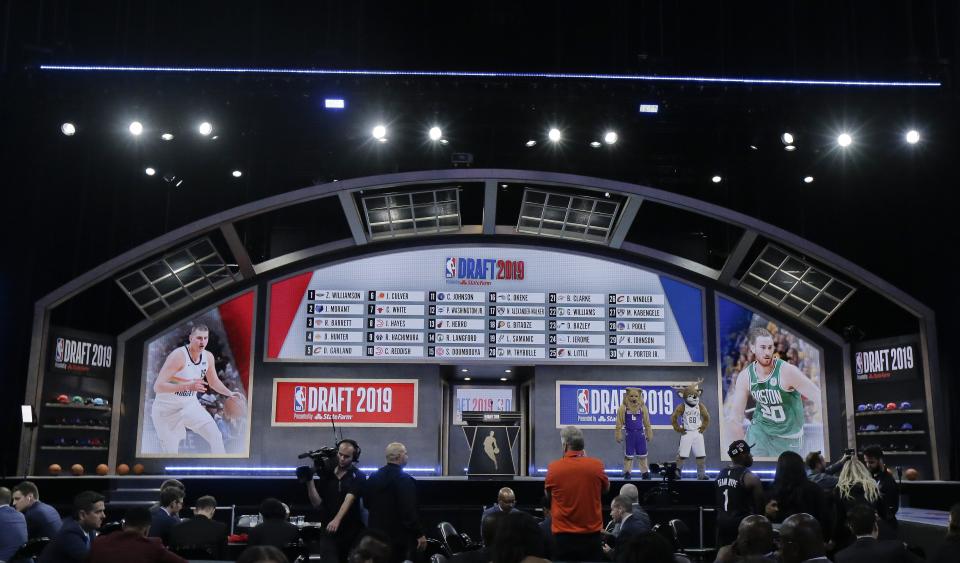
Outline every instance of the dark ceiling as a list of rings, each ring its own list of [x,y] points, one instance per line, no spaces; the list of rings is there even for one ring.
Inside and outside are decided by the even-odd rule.
[[[26,368],[33,301],[109,258],[180,225],[240,204],[328,180],[392,172],[450,167],[452,152],[471,152],[475,167],[560,171],[645,184],[730,207],[799,234],[869,269],[936,309],[944,343],[959,336],[951,321],[958,308],[951,281],[957,237],[954,231],[958,113],[956,81],[960,12],[955,2],[865,4],[849,1],[732,2],[622,1],[598,4],[502,2],[319,2],[287,4],[244,2],[7,2],[2,5],[2,149],[6,254],[0,288],[7,397],[17,405]],[[942,82],[940,88],[897,88],[718,84],[542,78],[402,77],[181,73],[56,72],[39,70],[41,64],[89,65],[558,72]],[[620,133],[617,145],[595,149],[588,146],[608,127]],[[450,143],[440,148],[426,141],[426,128],[440,123]],[[380,119],[389,124],[389,143],[372,142],[369,130]],[[337,113],[322,109],[326,96],[345,97],[348,108]],[[556,149],[543,141],[552,124],[564,130],[564,141]],[[200,137],[193,128],[205,118],[214,124],[217,140]],[[796,134],[797,151],[787,153],[777,137],[786,130]],[[136,141],[125,130],[132,118],[142,121],[148,131]],[[910,148],[901,138],[909,126],[922,131],[922,142]],[[839,150],[834,139],[844,129],[856,136],[851,149]],[[659,103],[657,115],[638,113],[639,103]],[[77,123],[76,136],[60,135],[61,122]],[[185,181],[178,189],[160,177],[170,172]],[[164,130],[176,134],[170,143],[158,139]],[[142,173],[147,165],[158,169],[154,178]]]

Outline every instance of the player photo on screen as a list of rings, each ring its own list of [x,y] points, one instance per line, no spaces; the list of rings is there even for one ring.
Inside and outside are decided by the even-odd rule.
[[[251,340],[253,313],[253,292],[248,292],[175,326],[147,343],[144,363],[145,369],[138,450],[138,455],[144,457],[248,457],[250,430],[249,400],[252,376],[250,372]]]
[[[822,352],[819,348],[778,323],[732,301],[718,297],[718,329],[721,376],[719,382],[723,409],[720,428],[721,452],[726,452],[728,445],[735,440],[744,439],[751,445],[754,458],[760,460],[775,460],[783,452],[789,450],[803,455],[824,449],[824,433],[823,416],[825,401],[823,394]]]

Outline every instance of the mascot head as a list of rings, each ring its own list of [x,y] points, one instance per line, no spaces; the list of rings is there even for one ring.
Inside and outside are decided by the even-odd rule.
[[[623,401],[627,410],[631,412],[635,412],[641,408],[642,399],[641,390],[638,388],[627,388],[624,395]]]
[[[703,381],[702,379],[698,379],[698,381],[690,384],[685,387],[679,389],[678,393],[687,405],[694,408],[698,406],[703,391],[701,385]]]

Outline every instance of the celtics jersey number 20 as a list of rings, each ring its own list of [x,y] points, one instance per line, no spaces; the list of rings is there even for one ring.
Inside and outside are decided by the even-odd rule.
[[[757,405],[752,417],[752,426],[762,429],[766,434],[771,436],[792,437],[802,433],[804,418],[802,399],[800,392],[796,390],[788,391],[781,387],[781,368],[785,361],[775,358],[773,373],[764,381],[760,381],[757,373],[755,364],[750,364],[749,368],[750,380],[750,393]]]

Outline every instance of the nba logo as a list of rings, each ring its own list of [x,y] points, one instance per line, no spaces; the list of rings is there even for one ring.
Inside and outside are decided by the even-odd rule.
[[[64,338],[57,338],[56,342],[55,353],[55,362],[59,363],[63,363],[64,347]]]
[[[294,390],[294,412],[305,412],[306,408],[305,386],[296,386]]]
[[[447,257],[445,264],[445,278],[456,278],[457,274],[456,263],[457,259],[454,257]]]
[[[856,373],[858,375],[863,373],[863,361],[861,352],[857,352],[855,355],[855,359]]]
[[[577,389],[577,414],[589,414],[589,389]]]

